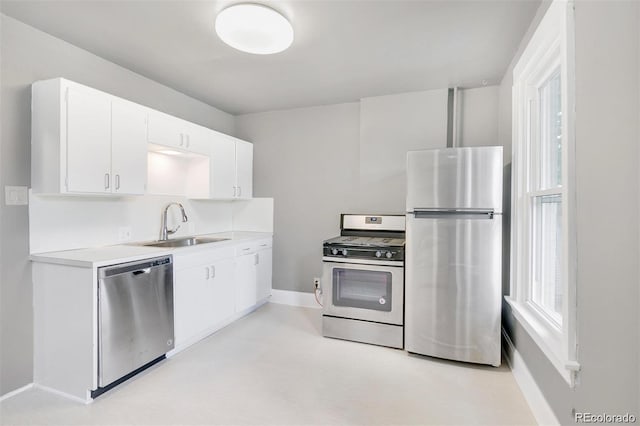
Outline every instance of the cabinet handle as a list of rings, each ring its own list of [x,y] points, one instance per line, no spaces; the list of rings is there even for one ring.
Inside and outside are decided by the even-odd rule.
[[[259,263],[259,255],[257,252],[255,255],[255,263],[253,264],[258,265]]]
[[[206,278],[204,279],[209,280],[210,278],[210,274],[209,267],[205,267],[206,273]]]
[[[105,186],[105,189],[109,189],[110,185],[110,175],[109,173],[105,173],[105,178],[104,182]]]
[[[238,195],[240,198],[241,194],[241,186],[238,186]]]
[[[115,177],[115,189],[118,190],[120,189],[120,178],[119,174],[116,174]]]
[[[184,144],[184,135],[182,132],[180,135],[180,146],[183,146]]]
[[[264,244],[259,245],[262,247],[267,247],[268,244],[264,243]]]
[[[237,187],[235,186],[233,186],[233,197],[236,197],[237,195]]]
[[[215,270],[215,266],[211,266],[210,269],[211,267],[211,279],[215,278],[216,273]]]
[[[188,148],[190,145],[190,135],[186,134],[188,135],[185,135],[186,139],[186,147]]]

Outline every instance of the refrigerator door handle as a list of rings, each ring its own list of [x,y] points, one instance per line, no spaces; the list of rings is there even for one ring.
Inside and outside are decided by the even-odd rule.
[[[450,208],[451,209],[443,208],[428,208],[424,209],[414,209],[413,213],[416,219],[423,218],[441,218],[447,216],[455,216],[459,218],[493,219],[495,213],[493,209],[482,209],[464,208],[460,209]]]

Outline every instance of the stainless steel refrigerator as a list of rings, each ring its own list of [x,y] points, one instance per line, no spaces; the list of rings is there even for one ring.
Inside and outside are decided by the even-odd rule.
[[[500,366],[502,232],[502,147],[470,147],[466,148],[450,148],[407,152],[407,175],[405,289],[405,348],[409,352],[454,360]]]

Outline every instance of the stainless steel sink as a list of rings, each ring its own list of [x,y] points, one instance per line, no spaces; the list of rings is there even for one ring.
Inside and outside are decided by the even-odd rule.
[[[212,243],[229,240],[229,238],[205,237],[189,237],[185,238],[181,238],[169,240],[161,241],[156,241],[144,243],[136,244],[138,245],[156,247],[184,247]]]

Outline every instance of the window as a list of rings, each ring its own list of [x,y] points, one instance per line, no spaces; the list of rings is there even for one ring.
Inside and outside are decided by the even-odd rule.
[[[514,69],[513,102],[513,178],[512,262],[511,295],[507,298],[515,316],[570,385],[574,385],[575,375],[579,368],[576,358],[575,331],[575,233],[571,219],[574,210],[573,173],[573,3],[565,0],[555,0],[548,9]]]

